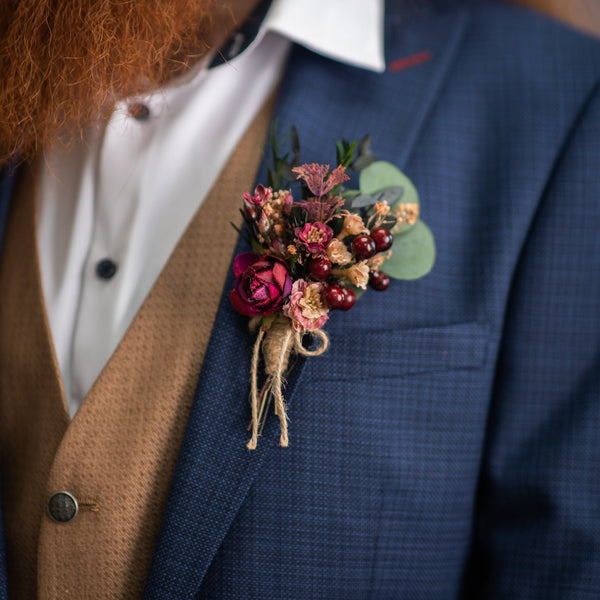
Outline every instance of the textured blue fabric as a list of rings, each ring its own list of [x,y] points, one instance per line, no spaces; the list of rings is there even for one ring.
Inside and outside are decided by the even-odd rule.
[[[487,1],[457,2],[439,0],[414,12],[388,9],[386,44],[387,63],[427,50],[433,59],[412,69],[375,74],[335,63],[301,48],[294,48],[276,109],[280,130],[297,126],[305,160],[331,163],[334,140],[372,134],[375,153],[405,169],[420,190],[423,217],[435,234],[439,257],[430,275],[416,282],[394,282],[386,293],[368,292],[350,312],[333,314],[327,326],[332,345],[325,355],[297,363],[288,383],[290,448],[279,449],[277,419],[270,419],[256,451],[245,450],[251,342],[246,320],[228,305],[229,277],[203,367],[145,593],[146,599],[308,599],[599,598],[600,590],[600,448],[600,308],[600,101],[596,95],[600,72],[600,44],[541,17],[509,5]]]
[[[0,242],[2,239],[8,214],[10,202],[15,180],[13,168],[8,166],[0,172]],[[0,506],[0,599],[5,600],[7,597],[7,579],[5,561],[4,523],[1,504]],[[1,496],[1,487],[0,489],[0,498]]]

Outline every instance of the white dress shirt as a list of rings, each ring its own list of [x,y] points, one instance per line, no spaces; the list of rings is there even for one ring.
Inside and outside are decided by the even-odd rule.
[[[85,139],[67,152],[46,152],[41,167],[37,234],[43,290],[55,351],[62,376],[69,412],[72,418],[126,331],[186,227],[217,178],[226,161],[281,76],[292,40],[334,60],[377,71],[383,71],[383,0],[274,0],[255,41],[242,54],[211,70],[200,64],[189,74],[146,97],[120,102],[104,128],[90,129]],[[138,102],[148,109],[147,119],[131,116],[128,108]],[[111,277],[111,265],[117,266]]]

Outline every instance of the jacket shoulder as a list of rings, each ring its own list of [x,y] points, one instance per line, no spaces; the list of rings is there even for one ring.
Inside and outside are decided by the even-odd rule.
[[[574,84],[591,85],[600,79],[600,40],[578,31],[565,24],[530,9],[499,0],[479,1],[472,0],[466,3],[471,17],[471,23],[465,38],[465,50],[471,53],[474,59],[486,65],[492,75],[497,68],[516,84],[521,83],[530,87],[537,85],[547,92],[549,83],[564,88]]]

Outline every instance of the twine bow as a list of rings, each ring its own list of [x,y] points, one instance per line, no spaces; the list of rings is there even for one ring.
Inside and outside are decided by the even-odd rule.
[[[285,383],[285,376],[292,353],[307,357],[318,356],[324,353],[329,345],[329,339],[326,333],[319,329],[309,333],[318,338],[319,343],[315,349],[309,350],[304,347],[302,341],[305,334],[295,330],[290,319],[284,316],[278,316],[267,330],[260,328],[253,350],[251,372],[251,387],[252,435],[246,446],[250,450],[255,449],[266,418],[267,409],[272,397],[274,401],[274,410],[280,421],[280,446],[288,447],[288,428],[286,408],[282,389]],[[266,380],[260,391],[258,389],[258,374],[261,349],[263,358]]]

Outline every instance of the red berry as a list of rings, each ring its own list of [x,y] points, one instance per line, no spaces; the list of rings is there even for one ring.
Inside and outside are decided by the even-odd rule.
[[[383,227],[377,227],[372,230],[370,234],[375,243],[376,248],[377,252],[382,252],[390,249],[393,243],[393,236],[387,228]]]
[[[338,285],[331,285],[323,293],[325,301],[330,309],[342,309],[345,299],[344,289]]]
[[[331,263],[328,258],[322,257],[318,257],[316,258],[312,258],[309,263],[308,268],[309,275],[314,279],[319,280],[324,280],[328,278],[331,272]]]
[[[376,252],[376,247],[374,239],[367,235],[363,234],[356,237],[352,242],[351,246],[352,252],[357,258],[364,259],[368,259],[372,257]]]
[[[390,283],[390,279],[388,275],[382,272],[374,270],[370,272],[369,283],[372,288],[378,291],[384,291],[389,287]]]
[[[344,299],[342,304],[341,309],[345,311],[352,308],[356,302],[356,298],[355,294],[351,289],[347,288],[343,288]]]

